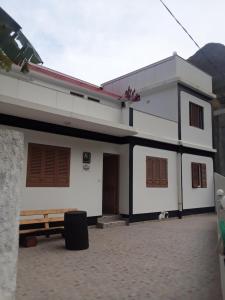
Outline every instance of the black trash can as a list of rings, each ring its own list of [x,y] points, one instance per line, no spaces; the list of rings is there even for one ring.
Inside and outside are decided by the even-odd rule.
[[[66,249],[71,250],[83,250],[89,248],[88,230],[87,217],[87,213],[84,211],[69,211],[71,212],[66,212],[64,215],[64,225],[65,245]]]

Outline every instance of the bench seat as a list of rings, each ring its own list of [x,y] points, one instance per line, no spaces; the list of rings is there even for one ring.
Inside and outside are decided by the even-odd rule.
[[[64,213],[71,211],[76,211],[76,208],[68,208],[64,209],[57,209],[35,210],[22,210],[20,213],[20,223],[19,221],[20,227],[19,233],[20,235],[20,239],[24,239],[26,237],[35,236],[46,235],[47,237],[52,234],[61,233],[63,234],[64,230]],[[61,216],[55,216],[59,214]]]

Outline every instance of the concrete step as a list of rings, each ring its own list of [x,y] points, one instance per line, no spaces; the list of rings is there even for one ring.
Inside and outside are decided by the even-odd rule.
[[[121,219],[121,216],[119,215],[103,215],[102,217],[98,218],[98,222],[107,222],[119,220]]]
[[[109,228],[118,226],[122,226],[126,225],[127,221],[123,219],[119,219],[117,220],[111,220],[106,222],[102,221],[98,221],[98,222],[96,226],[97,228],[101,228],[101,229],[105,228]]]

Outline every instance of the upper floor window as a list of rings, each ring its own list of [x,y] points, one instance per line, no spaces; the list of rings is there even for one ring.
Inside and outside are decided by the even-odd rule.
[[[28,187],[69,187],[70,169],[70,148],[59,147],[46,145],[29,143],[28,146],[27,176],[26,185]]]
[[[190,102],[189,103],[189,108],[190,122],[190,126],[196,127],[202,129],[204,129],[204,111],[203,107],[200,106],[194,103]]]
[[[206,168],[206,164],[199,163],[195,163],[193,161],[191,165],[192,173],[192,187],[195,188],[207,188],[207,177]]]
[[[168,187],[168,164],[167,159],[163,158],[153,157],[147,156],[146,159],[146,187],[160,187],[165,188],[163,187]]]

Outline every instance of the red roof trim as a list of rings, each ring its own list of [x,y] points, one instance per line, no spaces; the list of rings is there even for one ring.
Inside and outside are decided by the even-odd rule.
[[[101,94],[114,98],[119,99],[121,99],[121,96],[104,90],[101,88],[92,84],[64,74],[48,68],[42,66],[29,63],[28,66],[29,69],[34,71],[40,73],[58,80],[64,81],[66,82],[91,91]]]

